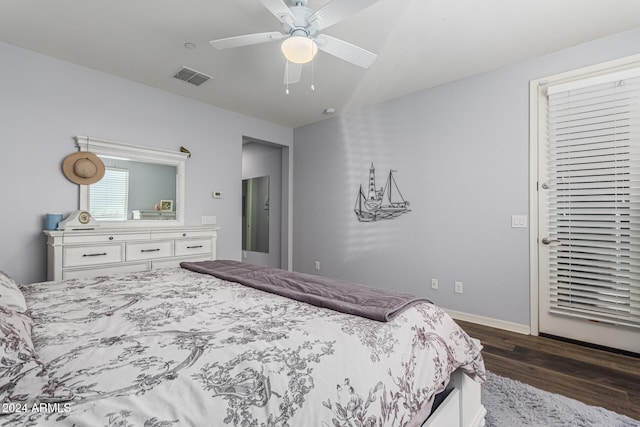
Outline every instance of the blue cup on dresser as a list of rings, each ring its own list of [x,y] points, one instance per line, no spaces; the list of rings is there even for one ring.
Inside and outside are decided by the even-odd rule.
[[[46,230],[56,230],[58,226],[58,225],[62,220],[64,215],[60,214],[46,214],[45,222],[45,226]]]

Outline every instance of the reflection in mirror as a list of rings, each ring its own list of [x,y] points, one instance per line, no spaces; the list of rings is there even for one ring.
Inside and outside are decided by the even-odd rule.
[[[106,172],[104,178],[100,181],[89,186],[89,211],[96,220],[114,221],[150,219],[175,219],[176,217],[174,209],[164,209],[160,204],[160,200],[168,200],[172,201],[176,199],[176,187],[177,167],[173,165],[154,164],[104,156],[99,156],[104,161]]]
[[[76,142],[81,150],[93,152],[103,160],[106,170],[105,177],[98,183],[80,186],[80,209],[89,211],[96,220],[102,222],[109,222],[109,225],[134,227],[184,225],[184,203],[185,185],[184,174],[187,155],[183,153],[126,144],[78,136]]]
[[[244,179],[242,183],[242,223],[243,227],[242,238],[242,250],[269,253],[269,176],[257,177],[259,178]]]

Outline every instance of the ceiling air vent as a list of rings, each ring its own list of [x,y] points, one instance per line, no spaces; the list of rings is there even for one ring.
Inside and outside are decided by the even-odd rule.
[[[208,80],[213,78],[204,74],[188,68],[182,67],[173,77],[184,81],[194,85],[198,86],[202,84]]]

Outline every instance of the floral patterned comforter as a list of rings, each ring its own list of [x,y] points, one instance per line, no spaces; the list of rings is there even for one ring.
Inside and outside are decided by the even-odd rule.
[[[380,322],[320,308],[177,267],[140,273],[34,284],[22,288],[34,323],[32,338],[37,352],[48,366],[50,375],[73,392],[72,401],[38,409],[29,408],[0,416],[0,425],[158,426],[399,426],[415,424],[431,405],[434,394],[442,390],[452,372],[460,367],[479,381],[485,376],[480,350],[443,310],[431,304],[418,304],[388,322]]]

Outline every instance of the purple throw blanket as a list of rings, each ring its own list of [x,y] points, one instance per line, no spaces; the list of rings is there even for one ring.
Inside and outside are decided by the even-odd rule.
[[[371,287],[360,284],[313,275],[300,273],[228,260],[197,262],[181,262],[181,267],[197,272],[212,275],[221,279],[234,282],[317,306],[331,309],[341,312],[380,321],[389,321],[405,309],[413,305],[430,301],[410,294],[390,291]]]

